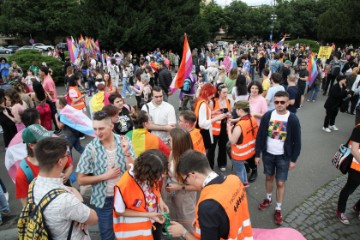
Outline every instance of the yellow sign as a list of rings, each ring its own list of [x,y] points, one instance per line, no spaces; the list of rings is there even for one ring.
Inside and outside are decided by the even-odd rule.
[[[329,59],[333,49],[331,46],[321,46],[319,50],[319,52],[317,56],[317,58],[322,59]]]

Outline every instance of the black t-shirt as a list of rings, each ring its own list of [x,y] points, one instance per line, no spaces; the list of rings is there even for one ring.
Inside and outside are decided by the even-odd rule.
[[[297,112],[297,108],[299,107],[300,103],[300,95],[299,90],[297,86],[289,86],[287,89],[287,91],[289,95],[289,100],[295,99],[295,103],[293,105],[289,105],[287,108],[290,112],[295,113]]]
[[[4,142],[5,147],[8,147],[9,144],[12,139],[16,134],[17,133],[17,129],[15,123],[10,119],[2,112],[4,111],[1,107],[0,110],[0,124],[3,130],[3,134]],[[9,110],[5,110],[10,114],[11,116],[11,112]]]
[[[198,215],[199,223],[201,231],[201,240],[217,240],[221,238],[225,239],[228,237],[230,226],[228,217],[223,207],[219,203],[214,200],[205,200],[199,204]],[[225,178],[222,174],[211,181],[208,185],[215,184],[220,184],[224,182]]]
[[[355,142],[360,143],[360,126],[356,126],[353,130],[351,135],[350,140]]]
[[[119,114],[119,120],[118,122],[114,124],[114,132],[121,135],[125,135],[125,134],[133,129],[133,124],[132,120],[130,116],[130,111],[124,106]]]

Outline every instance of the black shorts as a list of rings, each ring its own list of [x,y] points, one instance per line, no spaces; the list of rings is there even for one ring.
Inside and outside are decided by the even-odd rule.
[[[306,87],[306,81],[298,80],[297,86],[299,91],[300,95],[304,95]]]

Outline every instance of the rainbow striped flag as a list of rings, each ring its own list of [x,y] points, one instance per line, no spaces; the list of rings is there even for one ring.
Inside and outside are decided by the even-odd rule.
[[[170,86],[172,92],[173,92],[177,89],[182,87],[185,79],[186,78],[190,76],[193,66],[191,50],[188,41],[186,33],[184,35],[184,41],[182,57],[181,63],[179,69]]]
[[[318,74],[317,66],[316,65],[316,61],[312,52],[311,51],[310,56],[308,62],[308,85],[311,86],[315,80]]]

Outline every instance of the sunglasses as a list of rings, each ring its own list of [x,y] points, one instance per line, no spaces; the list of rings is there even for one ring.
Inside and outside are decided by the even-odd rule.
[[[280,104],[283,105],[287,102],[285,101],[274,101],[274,104],[276,105]]]

